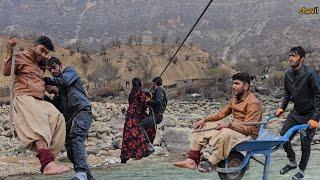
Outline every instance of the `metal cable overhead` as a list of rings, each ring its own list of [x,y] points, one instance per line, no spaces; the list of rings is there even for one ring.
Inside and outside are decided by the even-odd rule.
[[[161,77],[168,67],[172,62],[179,51],[183,45],[194,29],[205,13],[213,1],[214,0],[210,0],[210,1],[205,8],[198,19],[197,20],[196,22],[191,29],[183,41],[180,45],[179,47],[174,54],[169,62],[159,76],[160,77]]]

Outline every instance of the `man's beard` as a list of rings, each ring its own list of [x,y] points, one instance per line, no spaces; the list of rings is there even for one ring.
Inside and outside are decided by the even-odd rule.
[[[242,97],[244,93],[244,90],[240,90],[242,91],[238,91],[237,95],[236,93],[235,95],[238,100],[240,100]]]
[[[38,66],[44,71],[46,71],[46,62],[47,62],[44,58],[44,60],[37,59],[40,60],[38,62]]]
[[[295,64],[290,64],[291,68],[295,68],[299,67],[301,63],[301,59],[299,59],[299,60],[294,63]]]

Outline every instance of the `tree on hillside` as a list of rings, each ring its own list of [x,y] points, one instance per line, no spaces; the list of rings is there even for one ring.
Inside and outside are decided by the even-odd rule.
[[[167,42],[167,38],[168,38],[166,34],[164,33],[163,33],[160,38],[161,43],[164,44]]]
[[[137,43],[135,44],[139,45],[142,45],[143,41],[143,36],[141,35],[137,35],[137,41],[136,39]]]
[[[118,38],[114,38],[110,41],[109,46],[110,47],[114,47],[118,46],[120,49],[120,47],[122,44],[122,43]]]
[[[130,35],[128,38],[127,43],[128,45],[132,45],[134,40],[134,35]]]
[[[89,54],[85,54],[81,56],[81,64],[80,65],[83,70],[83,73],[86,75],[88,68],[87,69],[88,65],[87,65],[91,60],[92,62],[92,59]]]
[[[167,48],[165,46],[161,46],[160,54],[161,56],[165,56],[165,55],[167,52]]]
[[[88,80],[95,83],[95,89],[105,88],[111,81],[116,79],[117,75],[117,70],[109,61],[109,59],[103,58],[103,59],[96,70],[91,74],[88,76]]]
[[[100,47],[100,51],[99,49],[100,53],[98,54],[102,55],[106,55],[106,51],[108,46],[107,44],[101,44]]]
[[[156,65],[151,63],[150,64],[150,59],[147,59],[149,58],[143,56],[139,56],[137,60],[136,61],[137,67],[139,68],[139,72],[142,72],[140,73],[141,75],[141,79],[145,82],[150,82],[150,81],[153,76]]]
[[[156,45],[158,41],[158,37],[154,36],[152,38],[153,45]]]
[[[175,40],[175,44],[180,44],[181,42],[181,38],[179,37],[178,36]]]
[[[219,66],[219,60],[214,58],[210,55],[208,59],[209,68],[214,68]]]

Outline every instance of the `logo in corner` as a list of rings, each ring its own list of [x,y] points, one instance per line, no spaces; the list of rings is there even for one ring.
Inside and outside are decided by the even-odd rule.
[[[308,15],[315,14],[319,14],[319,8],[317,7],[308,8],[306,7],[301,7],[301,9],[300,7],[298,11],[300,15],[301,14],[310,14]]]

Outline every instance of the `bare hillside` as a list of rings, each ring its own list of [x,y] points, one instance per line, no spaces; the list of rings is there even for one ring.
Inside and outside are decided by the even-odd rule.
[[[50,54],[50,56],[56,56],[60,58],[66,66],[70,65],[75,67],[80,75],[88,86],[89,89],[100,81],[104,81],[103,85],[116,81],[123,85],[126,82],[130,81],[134,77],[140,77],[149,81],[155,76],[159,75],[167,64],[171,56],[177,48],[177,45],[164,46],[154,45],[120,45],[108,48],[105,52],[91,55],[75,53],[67,49],[57,47],[55,52]],[[208,53],[192,45],[188,45],[182,49],[169,67],[163,76],[165,84],[169,85],[174,83],[177,80],[185,79],[204,78],[207,74],[213,59],[210,58]],[[0,42],[0,63],[4,59],[6,51],[5,46],[7,39],[6,37],[1,37]],[[32,41],[18,40],[18,45],[15,49],[16,53],[20,50],[26,49],[32,45]],[[0,79],[2,87],[7,87],[8,85],[9,78],[2,75],[0,75]]]
[[[13,0],[8,1],[2,0],[0,4],[0,33],[22,35],[27,36],[31,34],[46,34],[53,38],[57,43],[68,45],[83,40],[92,50],[113,39],[117,39],[126,42],[131,35],[139,34],[145,37],[144,43],[153,42],[145,36],[161,38],[161,36],[166,37],[166,42],[171,43],[183,39],[206,5],[210,0],[185,0],[181,1],[163,0],[112,0],[108,1],[102,0]],[[240,0],[214,0],[212,4],[192,34],[188,41],[198,44],[209,52],[214,53],[216,57],[227,61],[236,61],[244,59],[278,55],[283,54],[292,46],[297,45],[312,48],[320,48],[319,42],[320,36],[319,30],[320,14],[311,15],[299,14],[298,10],[302,7],[310,8],[319,6],[318,1],[272,0],[252,0],[248,1]]]

